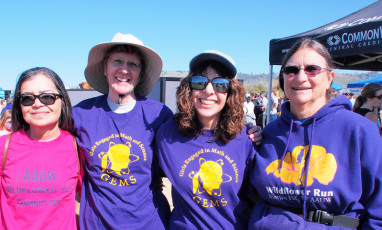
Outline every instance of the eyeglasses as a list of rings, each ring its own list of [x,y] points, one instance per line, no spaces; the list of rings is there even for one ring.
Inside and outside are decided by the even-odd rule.
[[[382,95],[377,95],[379,96],[375,96],[375,98],[382,99]]]
[[[283,73],[289,77],[293,77],[299,73],[301,69],[303,69],[306,75],[310,77],[314,77],[320,73],[324,71],[330,71],[330,69],[321,67],[316,65],[309,65],[302,68],[295,66],[289,66],[285,67],[282,69]]]
[[[112,67],[113,66],[118,68],[121,67],[126,63],[127,64],[127,68],[131,70],[137,71],[138,70],[141,68],[141,65],[135,62],[131,61],[124,62],[123,60],[119,59],[113,59],[115,60],[111,60]]]
[[[192,76],[190,81],[190,85],[191,89],[198,90],[204,90],[211,81],[213,88],[216,92],[224,93],[227,93],[230,87],[230,80],[224,78],[218,77],[219,78],[209,79],[208,77],[204,76]]]
[[[38,98],[41,103],[45,105],[51,105],[55,103],[57,97],[61,98],[63,97],[59,94],[53,93],[45,93],[37,95],[27,94],[22,94],[19,96],[20,104],[24,106],[30,106],[34,104],[36,98]]]

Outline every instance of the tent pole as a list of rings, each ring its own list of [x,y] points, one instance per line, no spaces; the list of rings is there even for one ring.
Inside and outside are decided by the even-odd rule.
[[[270,122],[270,115],[271,105],[272,107],[271,103],[271,99],[272,85],[272,79],[273,69],[273,65],[270,65],[269,79],[268,92],[267,94],[268,104],[266,112],[266,124],[269,124]]]

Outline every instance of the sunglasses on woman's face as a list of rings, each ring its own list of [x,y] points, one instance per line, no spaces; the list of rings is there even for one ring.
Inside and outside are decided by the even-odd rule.
[[[209,79],[208,77],[202,76],[192,76],[190,81],[190,85],[191,89],[198,90],[204,90],[211,81],[214,91],[217,92],[223,93],[227,93],[230,87],[230,80],[224,78],[218,77],[219,78]]]
[[[44,93],[42,94],[37,95],[27,94],[22,94],[19,96],[20,104],[24,106],[30,106],[34,104],[36,98],[38,98],[41,103],[45,105],[50,105],[54,104],[57,98],[57,97],[61,98],[63,97],[59,94],[53,93]]]
[[[303,69],[305,73],[308,77],[314,77],[320,73],[324,71],[330,71],[330,69],[321,67],[316,65],[308,65],[303,68],[301,68],[297,66],[287,66],[282,69],[282,70],[284,74],[285,75],[289,77],[293,77],[299,73],[301,69]]]
[[[382,99],[382,95],[379,95],[374,97],[377,98],[381,100]]]

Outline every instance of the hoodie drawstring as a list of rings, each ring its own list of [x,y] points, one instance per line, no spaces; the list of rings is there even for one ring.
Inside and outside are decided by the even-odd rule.
[[[306,220],[306,197],[307,183],[308,173],[309,171],[310,157],[312,149],[315,124],[316,120],[316,118],[314,118],[313,121],[312,129],[310,139],[309,145],[309,149],[307,154],[305,158],[305,163],[303,172],[305,172],[304,185],[304,193],[303,208],[303,212],[304,220]]]
[[[281,160],[280,167],[279,171],[280,171],[281,174],[282,165],[283,167],[283,161],[285,156],[287,152],[287,149],[289,145],[290,138],[292,133],[293,123],[293,119],[292,119],[290,124],[290,128],[289,133],[286,144],[283,154],[280,160]]]

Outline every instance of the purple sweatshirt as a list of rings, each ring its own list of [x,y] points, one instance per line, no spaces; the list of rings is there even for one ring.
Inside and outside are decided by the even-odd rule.
[[[315,114],[303,122],[300,121],[290,113],[289,102],[282,104],[282,116],[266,126],[263,132],[263,142],[255,159],[255,165],[251,172],[251,182],[259,197],[259,201],[252,211],[249,225],[251,229],[344,229],[337,226],[327,226],[322,224],[307,222],[295,213],[302,213],[307,210],[324,210],[335,215],[345,215],[361,219],[361,229],[378,229],[382,227],[382,141],[376,125],[367,119],[351,111],[351,103],[344,95],[330,101]]]
[[[161,203],[167,204],[165,198],[154,186],[156,181],[153,152],[153,145],[155,133],[162,124],[172,116],[171,110],[160,102],[138,97],[134,109],[127,113],[119,114],[112,112],[107,103],[107,95],[97,97],[83,101],[73,108],[73,113],[75,128],[78,138],[78,142],[84,163],[84,174],[81,198],[80,221],[80,229],[164,229],[165,223],[161,223],[170,209]]]
[[[214,137],[211,131],[207,131],[198,137],[187,137],[179,133],[174,120],[170,120],[158,130],[156,137],[156,143],[158,150],[159,165],[173,185],[172,190],[172,194],[174,209],[170,218],[170,229],[247,229],[249,210],[248,204],[242,195],[246,193],[245,188],[249,167],[253,157],[254,151],[252,144],[244,130],[227,144],[223,144],[217,141],[211,141]]]

